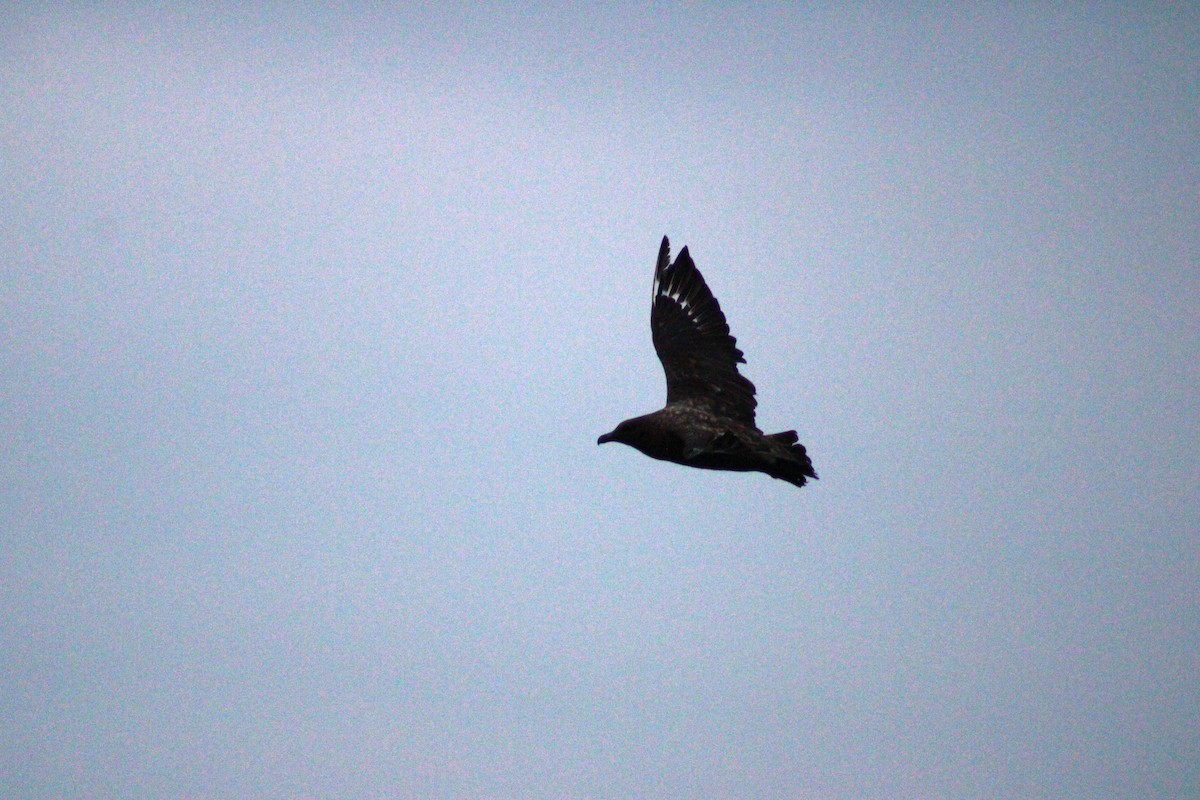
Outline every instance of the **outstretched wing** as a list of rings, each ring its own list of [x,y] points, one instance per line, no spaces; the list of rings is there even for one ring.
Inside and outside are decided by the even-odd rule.
[[[716,299],[708,288],[685,247],[671,264],[669,238],[663,237],[655,273],[651,322],[653,343],[666,375],[668,405],[684,400],[702,404],[720,416],[754,427],[756,401],[754,384],[738,373],[737,364],[745,362]]]

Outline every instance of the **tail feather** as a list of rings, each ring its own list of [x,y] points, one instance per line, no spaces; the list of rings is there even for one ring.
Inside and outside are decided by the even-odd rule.
[[[798,436],[796,431],[792,430],[767,435],[769,438],[786,445],[792,445],[798,443]]]
[[[803,445],[798,443],[798,437],[796,431],[787,431],[769,435],[769,438],[781,444],[787,445],[787,454],[777,458],[772,468],[768,473],[774,478],[783,480],[799,487],[805,486],[808,478],[817,479],[817,475]]]

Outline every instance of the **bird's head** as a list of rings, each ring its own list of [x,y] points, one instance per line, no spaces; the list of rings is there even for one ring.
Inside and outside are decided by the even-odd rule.
[[[611,442],[619,442],[628,444],[634,427],[630,425],[631,420],[627,420],[620,423],[613,431],[604,434],[599,437],[597,441],[597,445]]]
[[[612,431],[599,437],[597,443],[602,444],[609,442],[619,442],[643,450],[646,440],[654,438],[652,420],[655,415],[651,414],[624,420]]]
[[[653,458],[668,460],[677,460],[682,457],[684,443],[681,437],[664,424],[661,411],[622,421],[614,430],[599,437],[597,443],[618,442],[631,447]]]

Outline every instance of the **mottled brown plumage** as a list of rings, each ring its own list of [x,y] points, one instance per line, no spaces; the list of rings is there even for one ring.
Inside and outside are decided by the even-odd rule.
[[[667,403],[662,410],[623,421],[613,431],[599,437],[598,444],[613,441],[624,443],[653,458],[700,468],[737,471],[759,471],[801,487],[817,475],[794,430],[766,435],[755,425],[755,386],[738,372],[737,363],[746,363],[719,305],[684,247],[672,264],[668,237],[663,238],[656,266],[651,317],[652,339],[667,379]]]

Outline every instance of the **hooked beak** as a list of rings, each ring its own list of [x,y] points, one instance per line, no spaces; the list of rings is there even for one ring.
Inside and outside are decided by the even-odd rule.
[[[611,432],[602,435],[598,438],[597,443],[598,445],[613,441],[613,436]]]

